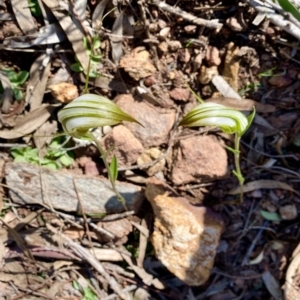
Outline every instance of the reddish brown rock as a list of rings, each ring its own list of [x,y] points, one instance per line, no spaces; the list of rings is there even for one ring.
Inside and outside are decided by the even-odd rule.
[[[102,143],[105,149],[107,150],[113,147],[113,150],[110,152],[109,159],[115,154],[119,165],[127,166],[135,163],[137,159],[144,149],[140,141],[132,134],[130,130],[123,125],[119,125],[114,127],[110,133],[104,137]]]
[[[189,89],[187,88],[175,88],[169,92],[170,97],[175,100],[187,102],[190,98],[191,97],[191,93]]]
[[[241,32],[245,30],[246,29],[243,25],[237,18],[233,17],[230,18],[226,20],[226,25],[230,27],[233,31],[237,32]]]
[[[197,28],[197,26],[195,25],[188,25],[184,27],[184,31],[188,34],[194,34],[196,32]]]
[[[138,165],[141,166],[145,164],[151,163],[157,159],[163,156],[163,153],[157,148],[150,148],[145,151],[138,157],[137,162]],[[162,159],[156,163],[154,163],[149,167],[146,168],[146,171],[149,176],[152,176],[157,173],[163,170],[165,166],[166,160],[164,159]]]
[[[159,107],[154,107],[149,104],[142,102],[136,101],[131,95],[123,94],[116,97],[116,104],[123,110],[132,116],[141,123],[144,127],[136,123],[124,122],[124,124],[133,134],[136,138],[140,140],[144,147],[158,146],[162,144],[167,143],[169,139],[169,133],[172,128],[175,121],[175,110],[160,109]]]
[[[147,184],[146,192],[146,196],[153,208],[155,217],[154,224],[154,229],[151,240],[158,258],[164,265],[172,273],[187,284],[197,286],[204,284],[210,275],[220,238],[224,225],[220,216],[209,209],[204,207],[197,207],[190,204],[187,199],[180,197],[173,197],[169,196],[164,184],[153,177]]]
[[[156,70],[150,59],[150,55],[148,51],[147,51],[142,47],[138,47],[134,49],[133,48],[132,52],[123,56],[120,61],[120,67],[124,69],[133,79],[137,80],[137,81],[141,79],[152,75]]]
[[[168,51],[168,46],[167,42],[164,41],[162,42],[158,45],[158,49],[161,54],[166,54]]]
[[[283,75],[275,75],[273,76],[268,80],[269,84],[278,88],[282,88],[287,86],[291,84],[293,82],[289,75],[287,74]]]
[[[221,61],[218,48],[212,46],[208,46],[206,53],[206,60],[209,66],[219,66],[221,63]]]
[[[214,77],[219,74],[217,66],[213,66],[209,68],[205,67],[207,66],[202,65],[200,69],[200,72],[198,78],[199,82],[204,85],[209,83],[213,78]]]
[[[180,61],[184,63],[188,63],[190,61],[191,55],[189,51],[189,49],[185,48],[178,51],[179,56],[178,54],[178,57],[179,61]]]
[[[175,52],[182,48],[182,45],[180,41],[176,40],[172,40],[168,42],[169,49],[170,51]]]
[[[203,181],[211,181],[217,179],[224,178],[227,174],[228,163],[227,162],[227,153],[215,136],[209,135],[205,135],[201,136],[197,136],[186,139],[180,140],[172,172],[172,179],[174,184],[178,185],[196,181],[200,179]]]
[[[112,238],[105,234],[101,232],[97,232],[97,235],[100,243],[106,243],[112,240],[116,245],[120,245],[126,243],[128,239],[127,237],[130,232],[132,232],[132,225],[128,219],[124,218],[122,219],[116,220],[108,222],[99,222],[98,221],[97,226],[102,228],[110,233],[114,238]]]

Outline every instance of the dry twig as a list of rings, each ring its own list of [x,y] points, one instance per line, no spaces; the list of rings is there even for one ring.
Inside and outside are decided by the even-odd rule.
[[[151,4],[155,5],[159,8],[170,13],[183,18],[185,20],[195,24],[209,28],[218,29],[218,30],[222,28],[223,24],[219,23],[219,20],[217,19],[212,20],[208,20],[196,17],[191,14],[186,12],[178,7],[174,7],[167,4],[166,2],[158,0],[151,0]]]
[[[86,261],[93,267],[105,278],[112,289],[120,298],[126,300],[127,298],[126,294],[124,293],[119,285],[116,280],[107,273],[101,263],[98,261],[96,259],[88,250],[84,248],[80,245],[75,242],[70,238],[62,233],[61,233],[52,226],[50,224],[46,224],[46,227],[53,233],[58,235],[64,239],[65,241],[73,251],[79,255],[82,259]]]

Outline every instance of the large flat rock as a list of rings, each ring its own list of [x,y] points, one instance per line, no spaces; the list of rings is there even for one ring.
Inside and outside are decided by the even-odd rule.
[[[23,204],[37,204],[41,203],[48,204],[50,201],[54,209],[70,212],[81,212],[78,198],[78,194],[86,214],[113,213],[117,213],[125,211],[122,204],[118,201],[111,187],[110,183],[107,179],[84,176],[73,175],[69,173],[61,171],[55,171],[30,164],[18,163],[7,163],[5,167],[5,176],[7,185],[12,188],[8,191],[13,202]],[[118,189],[125,199],[126,203],[128,209],[137,211],[142,203],[144,196],[142,188],[128,183],[117,182]],[[76,194],[75,185],[78,192]]]
[[[158,107],[154,107],[147,103],[138,101],[130,95],[121,94],[116,97],[115,100],[116,103],[120,108],[140,122],[143,126],[136,123],[130,122],[124,122],[124,124],[143,145],[145,148],[150,147],[157,146],[168,143],[169,139],[169,135],[175,121],[176,112],[172,109],[162,109]]]

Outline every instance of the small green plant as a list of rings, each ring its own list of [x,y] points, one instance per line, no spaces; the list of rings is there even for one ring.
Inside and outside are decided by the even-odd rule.
[[[23,93],[21,87],[26,81],[28,79],[29,73],[26,71],[21,71],[17,73],[15,71],[8,69],[4,69],[0,71],[9,79],[9,80],[11,84],[13,93],[15,99],[19,101],[23,99]],[[4,93],[4,89],[0,81],[0,93]]]
[[[82,293],[83,297],[82,299],[85,300],[98,300],[98,296],[93,292],[91,288],[87,286],[87,287],[82,288],[78,282],[77,281],[73,281],[73,286],[74,288]]]
[[[98,77],[101,75],[98,71],[98,66],[101,60],[102,56],[100,52],[99,51],[101,44],[100,38],[97,36],[93,36],[92,39],[92,46],[95,52],[98,52],[95,54],[93,54],[93,51],[86,37],[84,38],[83,43],[89,58],[89,77],[92,78]],[[82,72],[86,75],[87,71],[83,69],[83,68],[77,58],[75,58],[77,62],[71,65],[70,67],[72,71],[77,72]]]
[[[244,178],[241,171],[240,166],[240,149],[239,151],[241,136],[247,131],[251,124],[255,115],[255,110],[247,117],[240,112],[222,105],[214,103],[205,103],[201,100],[202,103],[198,105],[194,108],[180,121],[179,125],[182,126],[192,127],[205,126],[216,126],[220,128],[224,133],[234,134],[235,137],[234,142],[234,148],[228,147],[226,148],[232,152],[233,152],[235,159],[235,165],[236,169],[232,173],[238,178],[239,184],[241,188],[241,202],[243,198],[242,187],[244,182]]]
[[[266,77],[272,77],[274,74],[275,69],[276,71],[276,67],[268,69],[267,70],[262,72],[257,75],[259,78]],[[279,76],[282,75],[281,73]]]
[[[185,48],[189,48],[194,42],[194,39],[190,38],[192,39],[189,39],[185,46]]]
[[[45,167],[56,170],[61,169],[64,165],[64,167],[68,167],[72,164],[74,160],[74,156],[72,152],[61,149],[62,143],[62,139],[63,138],[59,137],[52,140],[47,151],[46,155],[42,158],[39,157],[39,150],[30,146],[22,148],[17,147],[11,148],[10,153],[13,157],[15,162],[31,163],[36,165],[40,164]]]
[[[28,5],[30,9],[32,15],[36,17],[40,17],[42,14],[42,12],[38,2],[38,0],[28,0]]]
[[[116,157],[113,156],[110,166],[107,160],[108,152],[105,152],[100,143],[90,130],[94,128],[101,127],[107,125],[116,125],[123,121],[126,121],[140,123],[132,117],[123,111],[114,103],[105,97],[93,94],[84,94],[75,99],[58,112],[58,119],[62,125],[65,133],[76,138],[89,140],[93,141],[99,150],[107,171],[109,179],[112,185],[112,187],[117,196],[118,200],[125,206],[125,201],[118,191],[115,183],[118,176],[118,165]]]
[[[238,93],[239,93],[239,95],[243,96],[247,93],[249,93],[247,92],[253,93],[258,90],[261,86],[262,87],[261,83],[256,82],[254,83],[250,83],[246,84],[244,88],[240,89]]]

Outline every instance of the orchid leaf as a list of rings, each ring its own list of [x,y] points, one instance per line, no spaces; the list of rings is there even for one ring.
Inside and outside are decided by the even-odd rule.
[[[112,179],[115,181],[117,180],[118,174],[118,168],[117,159],[115,155],[113,155],[113,157],[111,163],[109,167],[112,175]]]

